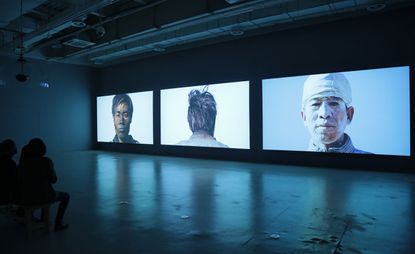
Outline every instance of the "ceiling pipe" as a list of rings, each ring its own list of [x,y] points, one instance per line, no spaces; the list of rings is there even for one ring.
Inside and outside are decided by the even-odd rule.
[[[23,39],[24,47],[29,49],[26,51],[30,51],[32,45],[44,39],[50,38],[50,36],[62,30],[71,26],[72,25],[72,21],[78,18],[86,15],[94,11],[103,7],[111,4],[113,0],[96,0],[91,3],[86,4],[81,7],[74,7],[67,11],[58,18],[39,29],[31,33],[25,35]]]
[[[89,54],[95,52],[105,50],[109,48],[116,47],[129,42],[135,41],[148,34],[151,36],[151,33],[156,32],[166,32],[183,28],[217,19],[221,17],[228,17],[233,16],[233,12],[236,16],[241,13],[249,12],[260,8],[264,8],[280,3],[287,2],[287,0],[255,0],[249,2],[231,6],[226,8],[192,17],[167,24],[160,27],[155,27],[130,35],[126,38],[119,38],[118,37],[116,41],[112,41],[97,45],[91,47],[86,49],[81,50],[60,58],[61,59]]]
[[[56,44],[56,41],[60,41],[70,37],[76,36],[76,35],[88,30],[94,29],[107,23],[126,16],[131,15],[135,13],[155,6],[167,1],[168,0],[160,0],[144,6],[142,6],[133,8],[122,12],[118,14],[108,18],[91,26],[87,26],[74,32],[60,36],[56,38],[53,38],[53,40],[43,43],[41,43],[30,48],[26,51],[30,52],[38,49]]]
[[[105,45],[97,45],[95,49],[76,52],[66,57],[78,55],[89,54],[89,60],[93,62],[98,61],[109,61],[114,59],[136,54],[144,53],[150,51],[154,51],[156,45],[161,45],[165,48],[212,38],[228,34],[235,35],[242,35],[245,31],[274,24],[291,22],[313,17],[326,15],[335,11],[326,4],[322,5],[308,4],[300,11],[293,5],[289,6],[281,0],[281,4],[275,4],[275,0],[262,3],[259,7],[249,9],[247,8],[237,9],[230,13],[225,12],[220,15],[214,15],[191,22],[184,23],[177,26],[167,28],[163,27],[155,31],[141,33],[133,38]],[[356,6],[354,2],[344,0],[337,2],[339,5],[335,9],[340,11],[353,10]],[[211,22],[213,17],[218,26],[208,26],[202,25],[207,22]],[[169,36],[173,32],[179,29],[189,30],[189,34],[185,31]],[[238,16],[246,13],[249,12],[253,15],[236,17],[233,13],[237,13]],[[272,11],[273,15],[269,15],[264,13]],[[99,53],[93,54],[96,50]],[[231,17],[233,21],[229,22]],[[218,21],[222,18],[222,22]]]

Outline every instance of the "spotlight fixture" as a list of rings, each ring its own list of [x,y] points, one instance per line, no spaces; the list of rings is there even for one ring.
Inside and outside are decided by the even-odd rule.
[[[23,73],[18,73],[16,76],[16,80],[20,82],[26,82],[29,78],[29,76],[28,76]]]
[[[95,32],[96,30],[96,34],[100,37],[103,37],[104,36],[106,32],[105,28],[101,25],[97,27],[96,26]]]
[[[25,74],[24,75],[23,66],[26,62],[26,61],[21,54],[20,56],[17,60],[17,61],[20,65],[21,69],[19,73],[16,76],[16,80],[20,82],[24,82],[28,80],[29,78],[29,76]]]
[[[20,71],[16,76],[16,80],[20,82],[24,82],[28,80],[29,78],[29,76],[25,74],[24,75],[23,67],[26,62],[26,61],[23,57],[23,55],[25,51],[23,45],[23,27],[22,22],[21,20],[20,29],[20,46],[15,49],[16,53],[20,56],[19,57],[17,60],[17,61],[20,65]],[[20,3],[20,17],[24,16],[23,15],[23,0],[21,0]]]

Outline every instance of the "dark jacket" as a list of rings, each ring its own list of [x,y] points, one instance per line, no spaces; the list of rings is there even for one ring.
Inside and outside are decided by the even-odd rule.
[[[57,179],[52,160],[46,157],[31,157],[22,161],[19,167],[20,167],[19,183],[20,187],[20,204],[25,205],[32,205],[48,203],[52,202],[56,198],[56,193],[51,184],[56,183]]]
[[[0,157],[0,204],[4,204],[13,203],[17,190],[17,167],[15,162],[9,157],[4,155]]]

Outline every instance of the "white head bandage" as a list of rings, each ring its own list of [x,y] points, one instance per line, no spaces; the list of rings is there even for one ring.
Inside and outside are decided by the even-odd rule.
[[[349,82],[343,74],[339,73],[330,73],[328,74],[324,74],[310,75],[307,79],[304,84],[302,102],[303,109],[305,105],[309,100],[321,97],[337,97],[342,99],[345,103],[347,107],[352,103],[351,88]]]

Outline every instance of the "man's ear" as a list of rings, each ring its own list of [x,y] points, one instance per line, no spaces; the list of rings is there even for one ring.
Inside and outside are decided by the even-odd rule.
[[[350,124],[353,118],[354,114],[354,108],[351,106],[347,108],[347,124]]]

